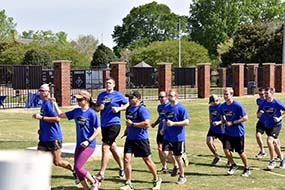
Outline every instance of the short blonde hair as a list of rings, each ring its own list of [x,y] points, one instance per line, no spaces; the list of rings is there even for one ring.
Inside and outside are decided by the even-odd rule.
[[[224,92],[229,92],[232,96],[234,92],[234,91],[232,87],[226,87],[225,89],[224,87]]]

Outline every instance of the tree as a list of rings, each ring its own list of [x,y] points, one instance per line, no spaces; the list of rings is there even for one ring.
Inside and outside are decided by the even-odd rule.
[[[131,63],[134,65],[142,61],[144,61],[156,68],[156,64],[162,62],[168,62],[173,63],[173,66],[178,66],[178,42],[173,40],[169,41],[153,42],[148,46],[144,48],[135,49],[132,54],[132,59]],[[210,57],[209,59],[208,51],[202,46],[194,42],[182,41],[181,44],[181,66],[194,66],[200,63],[210,62]]]
[[[16,23],[13,22],[13,18],[12,17],[8,17],[5,13],[5,10],[0,10],[0,41],[14,41],[14,36],[16,31],[15,26],[16,28]]]
[[[54,33],[50,30],[45,31],[41,30],[36,31],[30,30],[28,31],[24,31],[20,37],[26,39],[30,39],[34,41],[35,42],[45,45],[49,44],[54,45],[56,45],[65,48],[69,48],[70,44],[67,40],[67,35],[66,33],[61,31],[61,32]]]
[[[39,65],[47,67],[45,66],[50,66],[52,61],[51,58],[51,57],[46,51],[35,49],[29,49],[25,54],[23,61],[23,65]]]
[[[71,44],[71,48],[75,49],[81,53],[81,54],[85,55],[87,59],[88,59],[90,63],[92,60],[93,53],[94,53],[96,49],[98,44],[100,42],[91,35],[85,35],[87,36],[82,35],[75,41],[71,41],[70,46]]]
[[[114,40],[117,44],[114,48],[114,52],[118,53],[118,49],[125,48],[133,49],[140,47],[145,47],[152,42],[157,41],[161,41],[178,38],[178,23],[180,18],[182,32],[183,31],[186,32],[186,20],[185,16],[179,16],[171,12],[168,6],[154,2],[137,7],[133,8],[127,16],[123,18],[123,22],[122,26],[115,26],[112,36]]]
[[[226,53],[222,54],[222,61],[224,66],[228,65],[232,63],[263,63],[265,58],[269,54],[262,50],[269,45],[268,44],[274,35],[276,28],[279,28],[273,23],[269,24],[263,23],[258,23],[256,24],[246,24],[241,27],[237,32],[233,40],[233,47]]]
[[[193,4],[190,5],[190,16],[188,21],[189,29],[189,33],[191,33],[191,39],[199,43],[208,49],[210,54],[218,55],[216,50],[217,45],[225,41],[229,38],[233,36],[239,25],[241,21],[240,22],[241,9],[240,0],[193,0]]]
[[[193,0],[193,4],[191,4],[190,9],[190,16],[188,22],[189,28],[189,32],[193,40],[201,44],[208,49],[210,54],[217,55],[217,50],[216,52],[217,45],[224,42],[235,35],[235,33],[241,25],[246,24],[262,22],[276,21],[280,21],[283,17],[284,7],[282,4],[281,0],[257,0],[253,1],[243,0]]]
[[[115,59],[115,56],[111,49],[102,44],[100,44],[97,48],[93,55],[93,59],[91,63],[92,66],[95,67],[105,64],[107,64],[109,63]]]

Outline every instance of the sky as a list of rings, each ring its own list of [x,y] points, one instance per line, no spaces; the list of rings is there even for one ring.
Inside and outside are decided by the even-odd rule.
[[[33,31],[42,30],[50,30],[54,33],[62,31],[68,34],[68,40],[74,40],[78,39],[79,35],[92,35],[99,40],[99,42],[111,48],[115,45],[111,36],[114,30],[114,25],[122,25],[122,19],[127,16],[132,8],[152,2],[154,0],[3,0],[0,5],[0,10],[5,9],[5,13],[8,17],[12,17],[17,25],[15,30],[20,34],[24,31],[35,30]],[[156,2],[167,5],[173,13],[180,15],[189,15],[189,9],[191,0],[156,0]]]

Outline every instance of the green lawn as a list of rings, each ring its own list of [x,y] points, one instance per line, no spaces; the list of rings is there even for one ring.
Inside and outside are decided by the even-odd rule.
[[[235,97],[235,99],[241,102],[246,109],[249,119],[245,124],[246,128],[245,149],[248,156],[250,166],[252,168],[250,177],[246,178],[241,177],[242,167],[232,176],[227,176],[226,159],[224,158],[214,167],[210,165],[212,157],[205,143],[205,139],[208,129],[208,104],[206,99],[193,99],[180,101],[187,107],[190,118],[190,124],[187,128],[187,139],[186,143],[188,156],[191,164],[186,168],[187,183],[179,186],[175,184],[177,177],[171,177],[167,174],[159,174],[163,181],[161,189],[175,189],[184,190],[188,189],[211,190],[230,190],[248,189],[252,190],[285,189],[285,171],[277,168],[272,171],[267,171],[268,157],[262,160],[256,160],[255,155],[258,151],[257,145],[255,139],[255,128],[256,118],[255,113],[257,108],[255,102],[256,96],[245,96],[243,97]],[[28,109],[6,110],[0,109],[0,149],[23,149],[26,147],[37,145],[37,137],[38,122],[31,117],[32,114],[39,111],[39,109]],[[135,189],[150,189],[152,186],[152,176],[140,158],[134,158],[132,163],[133,167],[133,180]],[[53,190],[72,189],[81,188],[74,185],[72,175],[64,169],[52,166],[51,186]],[[117,164],[111,159],[106,172],[104,181],[100,188],[106,190],[117,189],[124,184],[124,180],[117,178],[118,172]],[[61,124],[64,138],[64,142],[75,142],[75,129],[73,121],[62,120]],[[152,150],[152,157],[156,164],[159,170],[161,167],[157,153],[155,138],[157,129],[149,128],[149,134]],[[156,108],[158,101],[147,101],[145,102],[151,113],[151,120],[154,121],[157,117]],[[100,160],[91,159],[86,165],[89,171],[96,174],[100,166]],[[285,130],[283,129],[280,134],[281,144],[285,146]],[[276,94],[275,97],[285,102],[285,96],[281,94]],[[242,166],[242,163],[235,152],[235,160],[238,165]],[[219,144],[218,140],[216,144],[219,150],[219,153],[223,155],[220,142]],[[123,147],[124,139],[118,138],[118,144]],[[98,143],[101,143],[101,137],[98,137]],[[73,158],[68,158],[69,162],[73,162]],[[64,107],[63,111],[69,110]]]

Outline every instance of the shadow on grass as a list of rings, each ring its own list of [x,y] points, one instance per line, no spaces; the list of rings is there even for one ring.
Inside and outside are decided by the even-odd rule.
[[[73,176],[61,175],[52,175],[51,177],[55,179],[60,179],[58,178],[65,179],[72,179],[73,181],[74,177]]]

